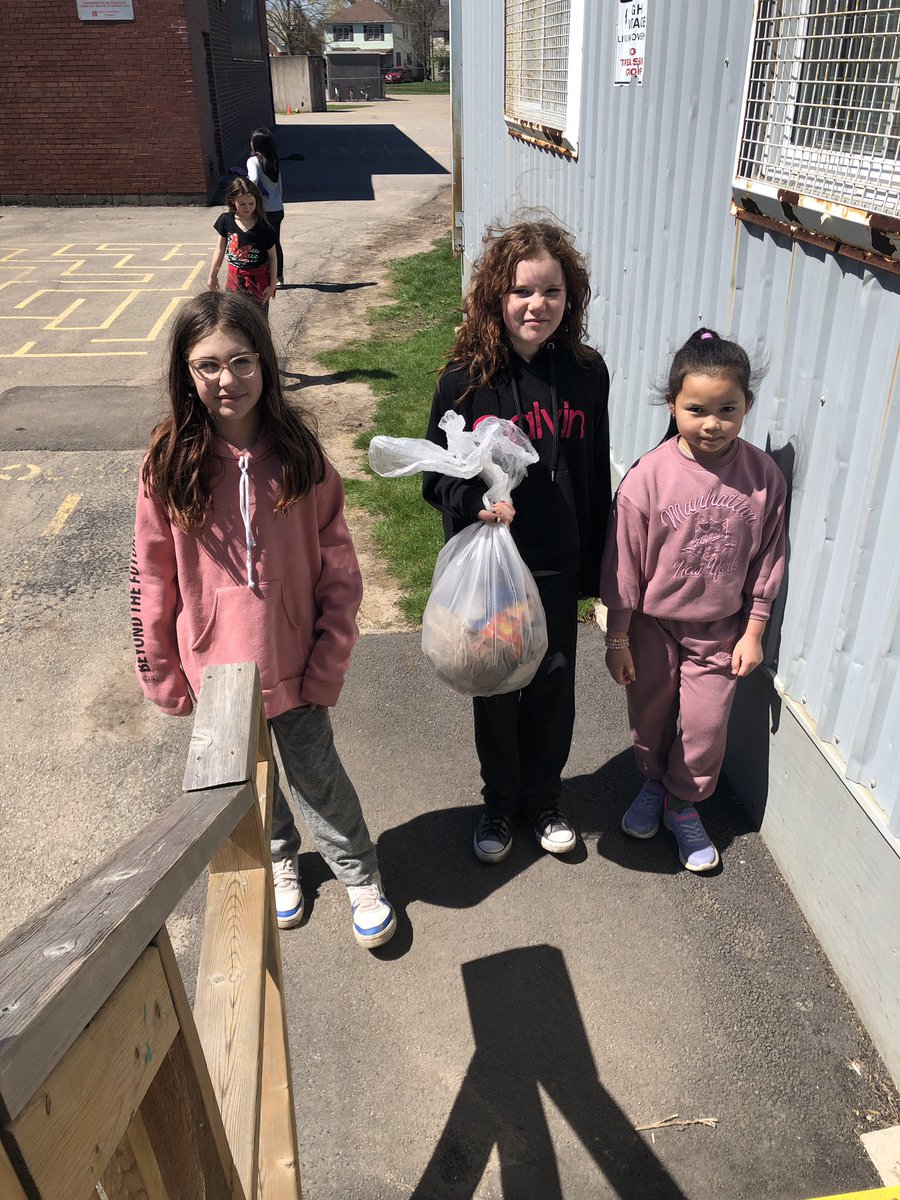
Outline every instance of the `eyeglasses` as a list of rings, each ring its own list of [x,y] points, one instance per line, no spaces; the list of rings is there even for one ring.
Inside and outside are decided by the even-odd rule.
[[[227,368],[232,375],[239,378],[247,378],[253,375],[257,369],[259,357],[259,353],[246,353],[235,356],[223,363],[213,359],[188,360],[189,367],[196,376],[208,382],[217,382],[222,372]]]

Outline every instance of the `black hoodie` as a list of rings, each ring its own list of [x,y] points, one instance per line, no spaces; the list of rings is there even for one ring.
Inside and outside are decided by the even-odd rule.
[[[598,595],[600,565],[611,497],[608,418],[609,374],[601,356],[580,363],[568,348],[549,342],[528,363],[510,350],[509,365],[496,374],[490,386],[474,388],[460,405],[459,400],[471,382],[467,367],[451,362],[438,381],[428,427],[427,439],[446,447],[446,439],[438,423],[450,408],[461,413],[469,430],[484,416],[495,415],[516,423],[530,438],[540,457],[511,496],[516,515],[510,530],[526,565],[533,571],[575,572],[578,576],[580,595]],[[477,520],[486,487],[483,480],[462,480],[435,473],[424,474],[423,497],[442,512],[445,539]]]

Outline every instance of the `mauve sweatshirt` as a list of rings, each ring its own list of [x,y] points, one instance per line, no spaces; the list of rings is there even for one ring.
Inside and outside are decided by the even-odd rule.
[[[285,513],[274,512],[282,481],[282,463],[267,434],[262,434],[250,451],[240,451],[223,440],[216,440],[217,468],[213,481],[214,507],[201,530],[185,534],[172,524],[160,503],[139,486],[130,582],[131,618],[138,678],[147,697],[168,714],[189,714],[206,666],[251,661],[258,665],[268,719],[306,702],[332,707],[338,699],[357,634],[355,619],[362,597],[361,574],[343,513],[344,493],[340,477],[329,462],[324,480]]]
[[[600,596],[608,608],[608,630],[627,631],[633,610],[665,620],[707,623],[741,612],[745,617],[768,621],[784,572],[786,483],[777,465],[767,454],[739,438],[724,456],[704,464],[684,456],[673,437],[639,459],[622,480],[615,498],[603,561]]]

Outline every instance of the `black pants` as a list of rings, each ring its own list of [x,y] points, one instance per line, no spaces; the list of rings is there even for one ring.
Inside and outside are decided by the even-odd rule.
[[[280,236],[281,225],[283,220],[284,214],[283,209],[279,211],[268,213],[267,218],[274,231],[276,238],[275,244],[277,264],[277,279],[282,279],[284,275],[284,259]]]
[[[570,751],[575,715],[575,665],[577,641],[577,580],[574,575],[558,574],[536,578],[546,615],[548,630],[548,651],[533,681],[525,689],[499,696],[473,699],[476,750],[479,758],[485,804],[491,812],[509,817],[518,812],[532,821],[545,809],[556,807],[561,790],[561,775]]]

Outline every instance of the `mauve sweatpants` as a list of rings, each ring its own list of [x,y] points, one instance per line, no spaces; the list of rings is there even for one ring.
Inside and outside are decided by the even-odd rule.
[[[703,623],[664,621],[634,611],[629,631],[636,681],[626,686],[627,706],[638,767],[648,779],[660,781],[675,798],[692,804],[707,799],[715,789],[725,753],[728,720],[737,679],[731,672],[732,652],[740,634],[742,619],[739,613],[718,621]]]

